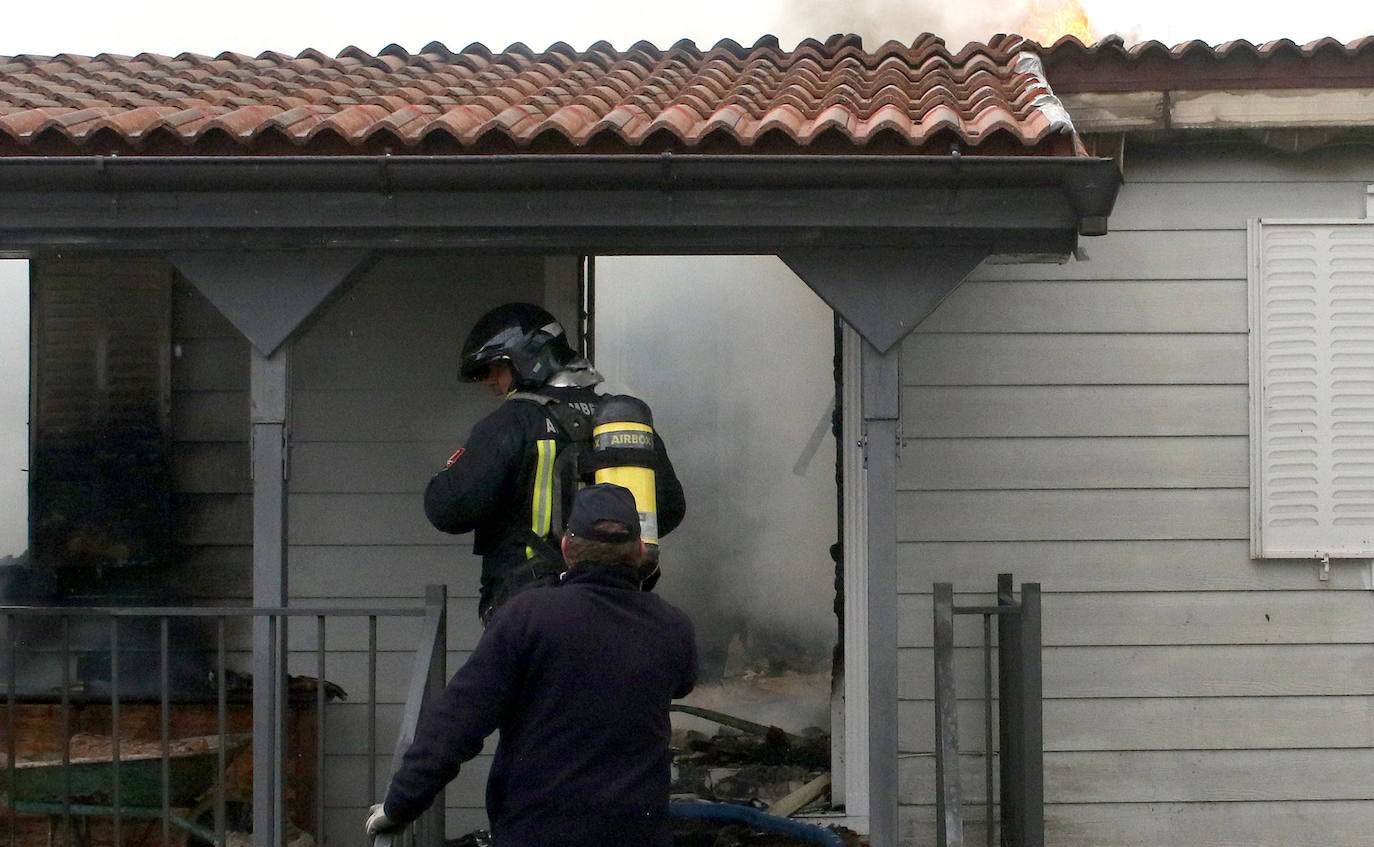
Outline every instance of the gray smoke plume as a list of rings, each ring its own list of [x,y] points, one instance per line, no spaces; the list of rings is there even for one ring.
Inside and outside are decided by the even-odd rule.
[[[855,33],[862,37],[866,48],[872,49],[891,39],[908,45],[920,34],[930,32],[942,37],[951,51],[956,52],[966,43],[972,41],[984,42],[993,34],[1019,32],[1029,24],[1029,1],[939,3],[892,0],[857,0],[853,2],[834,2],[830,0],[789,0],[780,19],[790,22],[777,33],[782,44],[787,47],[806,37],[824,38],[831,33]]]

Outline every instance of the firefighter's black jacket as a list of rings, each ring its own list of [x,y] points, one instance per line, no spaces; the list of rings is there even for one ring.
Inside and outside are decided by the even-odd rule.
[[[605,847],[611,845],[666,847],[672,842],[667,819],[671,768],[669,702],[691,692],[698,669],[693,626],[685,614],[655,595],[640,591],[629,573],[619,568],[583,565],[570,570],[561,584],[524,591],[496,612],[472,654],[441,695],[422,714],[412,743],[391,783],[384,805],[385,814],[399,825],[414,821],[466,761],[481,752],[484,739],[499,727],[500,737],[487,782],[487,807],[494,843],[506,847]]]
[[[425,494],[425,514],[435,527],[447,533],[474,532],[474,552],[483,558],[480,608],[483,612],[531,582],[561,570],[561,562],[547,563],[542,556],[529,556],[540,442],[552,442],[553,453],[561,453],[571,440],[543,405],[527,399],[511,398],[478,423],[449,466],[432,477]],[[659,535],[666,535],[679,525],[685,513],[685,497],[661,438],[655,432],[657,506]],[[600,396],[592,388],[541,388],[538,393],[591,415]],[[549,526],[545,534],[550,544],[556,548],[561,526]],[[564,502],[561,514],[566,515],[573,491],[568,489],[562,492]]]

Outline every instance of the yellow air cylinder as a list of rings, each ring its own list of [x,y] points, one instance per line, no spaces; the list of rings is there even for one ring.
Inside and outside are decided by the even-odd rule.
[[[654,435],[651,411],[643,401],[627,395],[613,395],[602,400],[594,416],[590,451],[595,483],[612,483],[626,488],[634,495],[641,526],[641,537],[646,546],[646,557],[656,563],[658,556],[658,535],[656,493]]]

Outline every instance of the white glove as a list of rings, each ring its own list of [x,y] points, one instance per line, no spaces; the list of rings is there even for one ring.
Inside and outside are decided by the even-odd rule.
[[[398,828],[396,824],[386,815],[383,809],[383,805],[379,803],[371,806],[365,828],[368,835],[374,836],[380,833],[390,831]]]

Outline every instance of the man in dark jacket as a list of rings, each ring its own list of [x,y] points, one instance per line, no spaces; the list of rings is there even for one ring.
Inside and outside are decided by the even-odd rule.
[[[474,552],[483,558],[479,612],[485,622],[494,609],[529,585],[548,584],[564,569],[557,547],[565,511],[575,487],[570,468],[558,460],[577,435],[568,429],[586,425],[602,397],[593,389],[603,378],[569,344],[561,325],[544,308],[515,302],[493,309],[477,322],[464,345],[460,373],[463,379],[485,383],[504,403],[475,426],[466,444],[449,458],[446,468],[432,478],[425,493],[425,514],[433,526],[447,533],[474,532]],[[661,438],[654,434],[658,535],[666,535],[680,523],[686,510],[683,493]]]
[[[577,492],[562,546],[570,568],[559,584],[523,592],[493,617],[474,651],[438,700],[427,706],[382,805],[374,806],[366,827],[371,834],[406,825],[418,817],[465,762],[481,751],[485,737],[499,727],[500,736],[487,784],[487,808],[494,844],[504,847],[669,847],[672,839],[667,820],[671,763],[668,703],[691,691],[698,671],[693,628],[686,615],[657,596],[639,590],[637,568],[643,550],[634,496],[621,486],[597,484]]]

